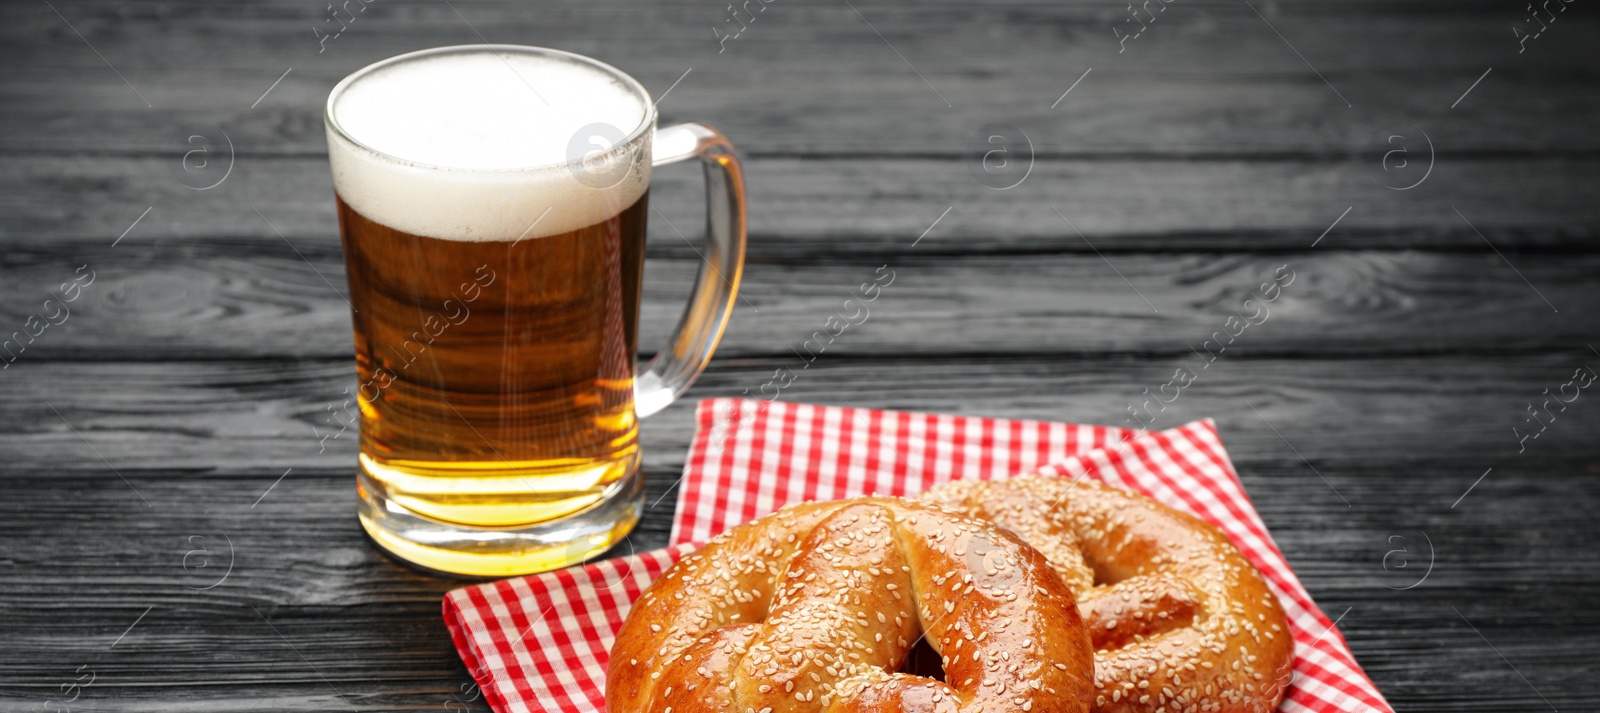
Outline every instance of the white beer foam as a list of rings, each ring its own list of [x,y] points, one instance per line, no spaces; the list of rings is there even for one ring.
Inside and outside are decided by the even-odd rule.
[[[580,129],[601,123],[615,128],[592,133],[610,135],[597,144],[582,136],[586,152],[618,142],[654,116],[634,88],[599,68],[578,61],[483,48],[403,60],[367,73],[336,92],[330,110],[333,120],[354,143],[329,127],[328,142],[336,192],[350,207],[371,220],[408,233],[459,241],[507,241],[543,237],[595,224],[633,204],[648,188],[651,167],[649,136],[638,141],[631,162],[602,177],[572,164],[569,147]]]

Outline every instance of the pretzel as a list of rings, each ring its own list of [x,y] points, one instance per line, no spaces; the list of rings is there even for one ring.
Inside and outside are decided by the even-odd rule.
[[[1094,710],[1101,713],[1148,713],[1158,711],[1201,711],[1220,713],[1275,710],[1292,675],[1293,643],[1283,609],[1261,576],[1216,527],[1142,496],[1106,486],[1056,477],[1027,477],[1008,480],[951,482],[924,493],[921,500],[1002,525],[1041,551],[1078,596],[1079,609],[1096,650]]]
[[[859,499],[797,505],[732,529],[671,567],[638,598],[612,649],[607,679],[606,706],[614,713],[1011,713],[1087,713],[1092,693],[1093,656],[1073,595],[1043,556],[1014,535],[988,523],[910,501],[888,498]],[[922,637],[940,655],[945,681],[898,672]]]

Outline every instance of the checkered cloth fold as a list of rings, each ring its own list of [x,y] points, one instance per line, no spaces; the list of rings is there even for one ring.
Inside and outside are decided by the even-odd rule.
[[[1160,431],[1022,420],[983,418],[714,398],[699,403],[697,432],[681,480],[671,547],[559,571],[471,586],[447,594],[443,614],[455,644],[490,705],[498,712],[593,713],[604,711],[604,677],[610,645],[636,596],[675,561],[718,533],[792,503],[870,495],[910,495],[954,479],[984,479],[1029,473],[1091,479],[1138,492],[1217,525],[1264,575],[1287,611],[1296,644],[1295,676],[1279,710],[1287,712],[1393,711],[1356,662],[1337,627],[1313,602],[1270,536],[1241,485],[1212,422],[1208,420]]]

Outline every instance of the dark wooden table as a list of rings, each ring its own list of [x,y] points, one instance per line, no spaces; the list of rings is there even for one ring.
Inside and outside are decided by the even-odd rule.
[[[409,49],[486,41],[553,46],[599,57],[637,76],[659,97],[664,121],[707,120],[734,136],[748,161],[752,239],[742,297],[717,359],[689,397],[755,393],[777,368],[800,368],[794,350],[881,266],[897,272],[865,324],[843,335],[780,396],[783,400],[1121,424],[1211,337],[1254,315],[1249,292],[1285,264],[1297,278],[1153,424],[1215,417],[1254,501],[1293,565],[1390,701],[1401,711],[1570,711],[1600,709],[1599,397],[1573,373],[1600,364],[1599,57],[1594,3],[1551,1],[1536,13],[1507,2],[1174,0],[1131,10],[1122,2],[745,2],[736,12],[715,2],[614,3],[355,0],[331,15],[323,0],[249,2],[44,0],[7,4],[0,15],[0,331],[18,341],[0,376],[0,707],[9,710],[427,710],[481,707],[440,623],[440,595],[461,582],[415,573],[367,544],[354,517],[355,437],[330,412],[354,383],[348,313],[320,108],[335,81],[365,64]],[[660,343],[700,262],[693,248],[659,220],[651,231],[643,345]],[[693,403],[681,403],[644,424],[649,501],[669,493],[691,437]],[[681,166],[659,172],[652,204],[693,240],[699,232],[698,175]],[[669,494],[632,536],[639,549],[664,543],[674,500]],[[1011,136],[1009,167],[978,157],[991,135]]]

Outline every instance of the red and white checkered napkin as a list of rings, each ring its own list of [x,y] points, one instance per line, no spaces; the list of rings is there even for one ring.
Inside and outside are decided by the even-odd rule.
[[[1332,621],[1316,606],[1272,540],[1247,497],[1210,420],[1158,432],[1100,426],[870,410],[716,398],[699,403],[697,431],[682,478],[671,547],[567,570],[457,589],[445,596],[444,615],[456,646],[492,706],[500,712],[595,713],[605,710],[603,695],[607,652],[635,597],[677,559],[720,532],[791,503],[869,495],[908,495],[954,479],[984,479],[1026,473],[1089,478],[1141,493],[1217,525],[1264,574],[1287,611],[1296,644],[1295,677],[1280,710],[1290,712],[1393,711],[1361,669]]]

